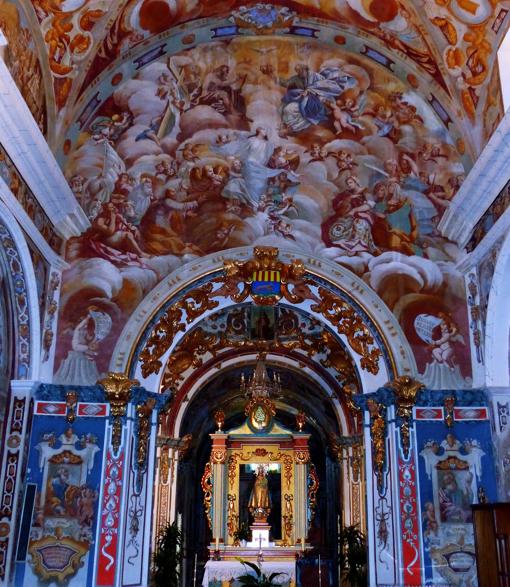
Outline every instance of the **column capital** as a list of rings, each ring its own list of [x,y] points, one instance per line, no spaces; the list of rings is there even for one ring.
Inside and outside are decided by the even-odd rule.
[[[37,380],[11,380],[10,385],[12,394],[18,397],[29,397],[32,393],[38,386],[41,382]]]

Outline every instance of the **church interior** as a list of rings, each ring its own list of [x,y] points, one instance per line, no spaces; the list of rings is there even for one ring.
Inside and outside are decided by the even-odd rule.
[[[0,585],[19,587],[238,587],[257,584],[290,587],[506,587],[510,586],[510,118],[504,111],[510,64],[497,55],[510,26],[509,0],[81,0],[0,0]]]

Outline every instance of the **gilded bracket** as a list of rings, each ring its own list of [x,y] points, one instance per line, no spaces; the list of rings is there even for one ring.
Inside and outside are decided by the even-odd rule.
[[[227,496],[228,504],[227,527],[228,531],[228,535],[233,538],[235,534],[238,529],[239,521],[239,516],[236,511],[236,495],[229,493]]]
[[[453,396],[449,396],[444,398],[444,404],[445,416],[444,420],[447,426],[450,428],[454,425],[454,409],[456,398]]]
[[[294,524],[293,515],[293,500],[294,498],[292,494],[284,494],[285,505],[283,519],[283,537],[282,546],[288,546],[292,544],[292,533]]]
[[[372,450],[375,474],[377,479],[377,485],[379,494],[383,494],[384,478],[384,469],[386,461],[386,407],[373,399],[367,399],[367,407],[370,414],[370,429],[372,444]]]
[[[122,419],[126,416],[127,410],[127,406],[131,397],[131,387],[140,385],[138,380],[132,380],[122,373],[109,372],[106,378],[97,382],[103,386],[106,398],[110,405],[110,409],[112,421],[112,446],[115,454],[118,454],[121,442],[122,426]]]
[[[76,411],[78,396],[77,392],[73,390],[66,392],[66,418],[67,422],[71,425],[75,421],[76,417]]]
[[[410,429],[412,425],[412,411],[416,402],[417,394],[424,389],[424,385],[408,376],[401,376],[396,378],[391,382],[387,384],[387,387],[393,390],[395,394],[396,415],[400,428],[400,436],[404,458],[408,460],[410,448]]]
[[[319,479],[314,465],[310,464],[308,475],[308,505],[310,513],[308,529],[310,529],[311,522],[315,516],[317,505],[317,492],[319,488]]]
[[[137,463],[140,470],[144,471],[146,467],[151,424],[151,417],[156,401],[154,398],[148,398],[144,403],[140,403],[136,406],[137,430]]]
[[[202,476],[201,483],[202,490],[204,494],[204,506],[206,517],[209,527],[212,531],[212,504],[213,488],[212,475],[213,477],[212,467],[209,461],[205,466],[204,472]]]

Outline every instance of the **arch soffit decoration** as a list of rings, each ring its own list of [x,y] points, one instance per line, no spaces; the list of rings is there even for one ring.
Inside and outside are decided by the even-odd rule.
[[[365,393],[373,391],[398,375],[417,376],[416,364],[408,342],[395,318],[383,302],[362,280],[341,266],[297,252],[272,249],[274,257],[288,273],[290,287],[287,291],[296,306],[335,331],[348,349],[355,347],[362,352],[350,352],[361,377],[362,388]],[[206,256],[175,271],[154,288],[139,305],[123,329],[113,353],[110,365],[112,371],[122,371],[140,380],[146,388],[160,390],[164,368],[170,354],[180,342],[187,331],[218,310],[252,299],[247,284],[244,291],[245,299],[231,299],[242,280],[227,280],[224,268],[235,270],[236,265],[250,269],[259,248],[244,247]],[[293,274],[293,263],[300,268],[304,282]]]
[[[195,371],[212,357],[220,359],[230,353],[247,354],[251,352],[265,353],[272,352],[280,356],[294,356],[296,360],[304,362],[308,358],[320,369],[329,374],[337,385],[353,385],[357,391],[360,387],[360,375],[347,347],[335,331],[325,324],[310,320],[311,316],[298,308],[282,303],[278,305],[281,312],[278,316],[274,328],[273,337],[269,340],[251,338],[249,304],[240,304],[213,313],[209,320],[203,319],[192,328],[187,330],[165,363],[160,391],[174,390]]]
[[[15,357],[13,375],[17,380],[37,380],[39,373],[40,351],[40,343],[41,339],[38,295],[36,289],[36,281],[30,253],[23,234],[14,217],[5,205],[0,200],[0,244],[6,264],[8,290],[11,297],[14,323],[14,349]]]
[[[181,386],[170,411],[163,431],[170,436],[179,437],[189,407],[199,392],[218,375],[219,370],[229,370],[235,367],[247,367],[254,368],[258,354],[252,351],[240,354],[236,353],[226,357],[213,358],[186,379]],[[297,371],[312,382],[320,391],[320,395],[329,402],[339,429],[345,435],[355,432],[356,427],[356,419],[354,413],[350,411],[348,406],[350,398],[343,395],[337,382],[319,365],[308,359],[305,363],[300,358],[286,354],[279,354],[269,352],[266,356],[266,364],[272,368],[282,368],[292,371]]]
[[[229,365],[243,363],[253,368],[256,356],[260,353],[270,357],[272,366],[283,366],[288,370],[307,375],[321,391],[321,395],[330,403],[340,429],[346,431],[353,422],[351,395],[359,391],[361,378],[349,351],[335,332],[324,324],[311,322],[308,315],[296,308],[286,304],[279,304],[283,324],[278,320],[275,326],[275,337],[271,341],[250,339],[249,325],[250,317],[246,303],[225,310],[213,313],[210,321],[204,319],[186,333],[174,349],[165,365],[162,378],[161,391],[174,390],[174,400],[164,427],[167,433],[175,435],[181,426],[181,421],[195,395],[217,376],[218,370],[224,370]]]

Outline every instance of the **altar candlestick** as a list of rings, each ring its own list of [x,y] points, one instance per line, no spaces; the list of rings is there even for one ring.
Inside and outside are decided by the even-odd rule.
[[[321,587],[322,583],[321,582],[321,557],[319,553],[318,557],[318,561],[319,575],[319,587]]]
[[[197,573],[197,553],[195,553],[194,570],[194,576],[193,583],[194,587],[196,587]]]
[[[219,539],[220,538],[216,537],[216,551],[219,551]]]

